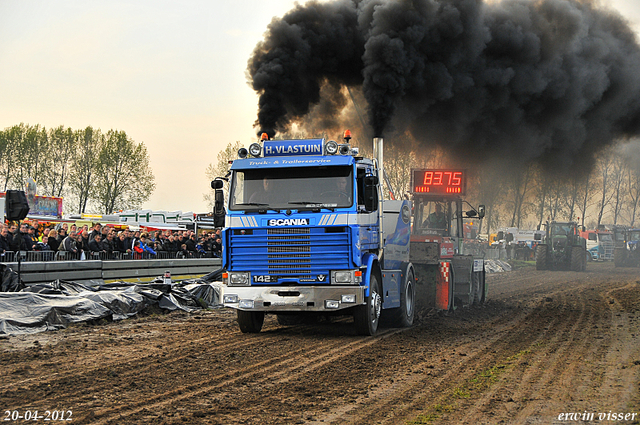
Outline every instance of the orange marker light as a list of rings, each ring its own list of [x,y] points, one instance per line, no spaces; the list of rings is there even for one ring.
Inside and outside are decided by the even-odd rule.
[[[362,272],[360,271],[355,271],[354,275],[357,277],[362,276]]]
[[[351,138],[351,134],[350,130],[347,129],[344,133],[344,139],[346,140],[350,140]]]
[[[267,133],[265,132],[264,131],[261,135],[261,141],[269,140],[269,137]]]

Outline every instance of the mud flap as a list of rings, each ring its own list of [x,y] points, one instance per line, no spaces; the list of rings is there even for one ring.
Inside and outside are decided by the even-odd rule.
[[[437,276],[436,291],[436,309],[448,311],[451,306],[451,302],[453,298],[453,283],[451,266],[451,262],[440,262],[439,271]]]

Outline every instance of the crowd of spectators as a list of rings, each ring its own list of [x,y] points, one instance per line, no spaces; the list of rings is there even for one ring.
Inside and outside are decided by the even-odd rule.
[[[126,227],[118,230],[112,226],[97,223],[91,228],[87,225],[78,228],[75,224],[64,223],[53,226],[40,226],[36,223],[27,223],[23,222],[19,224],[13,223],[8,224],[0,223],[0,255],[18,252],[43,252],[37,256],[39,260],[96,259],[106,260],[111,259],[193,258],[212,257],[221,257],[221,237],[220,230],[202,232],[198,234],[191,230],[179,230],[133,231]]]

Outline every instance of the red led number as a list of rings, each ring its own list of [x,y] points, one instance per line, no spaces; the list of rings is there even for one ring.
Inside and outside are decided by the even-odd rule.
[[[431,185],[432,183],[433,176],[433,172],[429,171],[427,172],[425,172],[424,181],[424,185]]]
[[[454,172],[453,175],[452,179],[450,184],[456,186],[460,186],[462,178],[462,172]]]

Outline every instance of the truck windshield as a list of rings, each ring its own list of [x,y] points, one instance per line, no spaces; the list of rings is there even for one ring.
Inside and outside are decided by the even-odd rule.
[[[610,234],[604,233],[600,233],[599,236],[600,241],[613,241],[612,235]]]
[[[640,240],[640,231],[634,231],[629,233],[629,241],[636,241]]]
[[[252,211],[266,209],[275,209],[279,210],[288,209],[317,208],[343,208],[350,207],[353,203],[353,176],[351,167],[339,166],[328,166],[326,167],[302,167],[237,170],[233,173],[230,191],[230,210],[239,210]]]

